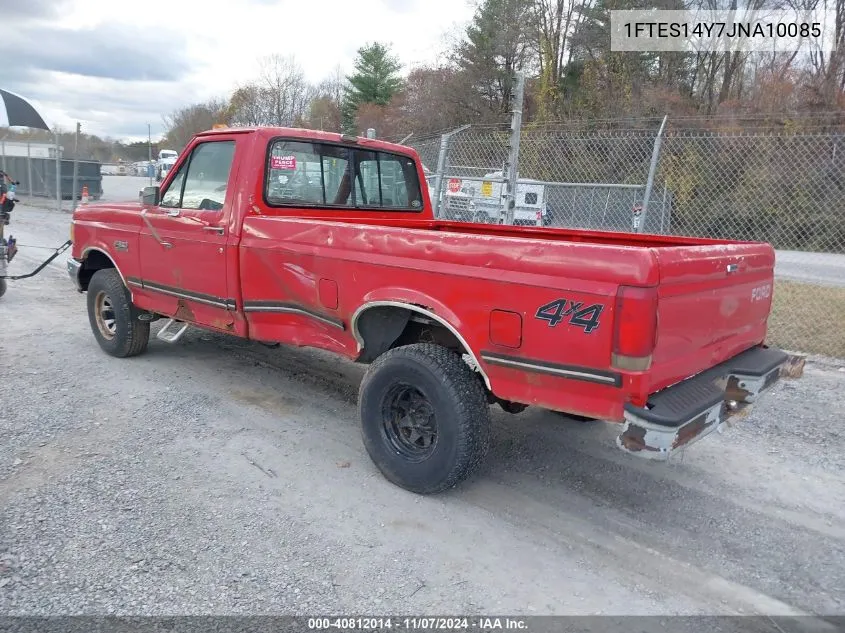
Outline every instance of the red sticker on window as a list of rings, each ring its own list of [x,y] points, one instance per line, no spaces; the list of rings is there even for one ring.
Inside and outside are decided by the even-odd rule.
[[[292,155],[288,156],[275,156],[271,156],[271,168],[281,170],[296,170],[296,157]]]

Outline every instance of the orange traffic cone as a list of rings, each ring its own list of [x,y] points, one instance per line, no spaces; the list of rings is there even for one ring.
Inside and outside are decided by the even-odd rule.
[[[84,204],[83,205],[88,203],[88,195],[89,197],[88,189],[87,185],[83,185],[82,189],[81,198],[81,204]]]

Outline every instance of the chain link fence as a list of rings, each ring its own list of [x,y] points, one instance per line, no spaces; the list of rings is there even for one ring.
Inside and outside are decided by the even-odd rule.
[[[514,224],[650,233],[768,242],[777,250],[776,283],[768,342],[795,351],[845,358],[845,116],[801,120],[669,119],[662,129],[659,120],[589,122],[577,124],[525,125],[521,131],[514,205]],[[503,223],[508,189],[503,167],[510,155],[510,129],[505,126],[474,126],[451,135],[408,140],[424,162],[433,205],[439,218],[461,221]]]
[[[64,159],[59,160],[60,178],[57,184],[56,172],[57,164],[55,158],[44,158],[21,156],[10,156],[0,153],[0,168],[19,183],[16,192],[18,196],[28,196],[36,198],[45,198],[55,201],[57,197],[57,185],[61,187],[61,199],[72,200],[74,163],[72,159]],[[87,161],[79,160],[77,164],[76,199],[80,198],[83,186],[87,187],[90,197],[96,201],[103,194],[101,164],[97,161]]]

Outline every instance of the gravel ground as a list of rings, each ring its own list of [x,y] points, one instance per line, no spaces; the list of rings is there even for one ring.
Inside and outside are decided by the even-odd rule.
[[[695,446],[670,465],[653,464],[622,454],[612,442],[618,429],[611,424],[578,424],[537,409],[513,417],[494,409],[494,449],[477,476],[449,493],[422,498],[392,486],[380,476],[362,448],[356,412],[357,387],[364,369],[318,351],[293,348],[271,349],[194,329],[175,346],[153,340],[146,355],[130,360],[111,359],[98,349],[88,325],[84,297],[71,289],[62,257],[37,277],[12,283],[0,307],[0,614],[504,613],[519,614],[844,614],[845,604],[845,363],[812,358],[802,379],[778,384],[749,416]],[[57,245],[67,238],[69,215],[20,205],[11,225],[21,244]],[[46,253],[23,246],[9,272],[27,272]]]

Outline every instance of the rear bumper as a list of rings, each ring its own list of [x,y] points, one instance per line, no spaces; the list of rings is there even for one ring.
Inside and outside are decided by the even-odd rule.
[[[789,359],[789,355],[778,349],[759,346],[742,353],[721,364],[654,394],[645,408],[626,404],[624,412],[625,421],[623,430],[617,439],[618,446],[627,452],[649,459],[667,461],[672,454],[715,431],[726,421],[754,403],[761,394],[779,380],[782,368]]]

